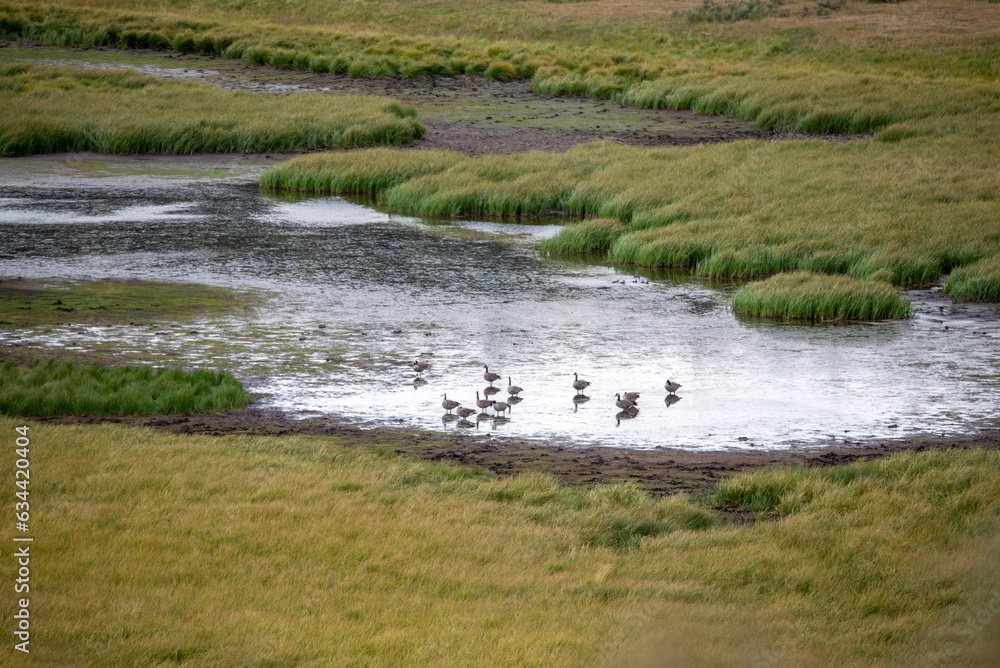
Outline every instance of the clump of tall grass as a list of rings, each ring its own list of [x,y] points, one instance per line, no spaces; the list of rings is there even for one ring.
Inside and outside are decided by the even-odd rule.
[[[610,249],[614,243],[628,228],[621,222],[615,219],[595,218],[568,225],[564,231],[555,237],[543,240],[536,244],[537,249],[544,252],[563,253],[588,253]]]
[[[433,151],[401,152],[388,149],[374,149],[350,154],[350,159],[344,160],[347,156],[333,153],[316,153],[300,156],[271,168],[260,177],[261,188],[308,193],[326,194],[330,193],[371,194],[384,192],[401,183],[421,176],[443,172],[465,157],[459,153]]]
[[[756,317],[811,321],[895,319],[909,317],[910,301],[900,297],[897,289],[885,283],[842,276],[820,275],[799,271],[779,274],[766,280],[745,285],[732,298],[732,307],[737,314]]]
[[[162,79],[130,71],[100,71],[17,63],[0,66],[0,102],[6,110],[0,118],[0,156],[86,150],[110,153],[278,152],[290,152],[321,148],[404,144],[422,136],[423,128],[416,120],[414,111],[386,98],[317,95],[271,96],[245,92],[228,92],[207,84]]]
[[[788,11],[783,8],[784,0],[740,0],[724,3],[718,3],[711,0],[703,0],[702,6],[695,9],[684,11],[675,11],[675,16],[683,16],[688,22],[731,22],[772,17],[781,17],[788,16]]]
[[[955,300],[1000,303],[1000,255],[994,255],[973,264],[955,269],[949,275],[943,286],[943,290]]]
[[[250,403],[251,397],[236,378],[226,373],[201,370],[186,372],[178,368],[152,368],[148,366],[107,367],[99,365],[81,366],[52,359],[28,365],[18,365],[9,360],[0,366],[0,413],[13,416],[48,417],[69,415],[76,416],[118,416],[209,413],[242,409]]]

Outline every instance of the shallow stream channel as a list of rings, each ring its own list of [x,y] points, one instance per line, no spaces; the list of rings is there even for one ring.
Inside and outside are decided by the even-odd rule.
[[[387,214],[366,203],[337,197],[288,197],[259,192],[255,179],[272,161],[259,157],[110,157],[82,154],[0,160],[0,276],[69,280],[110,278],[192,282],[262,292],[263,306],[183,323],[139,322],[111,326],[65,325],[20,329],[0,327],[0,350],[115,361],[129,360],[229,369],[260,397],[255,405],[307,417],[327,416],[359,425],[476,432],[570,443],[636,447],[751,448],[853,443],[872,438],[971,433],[997,418],[1000,396],[1000,324],[992,307],[954,305],[936,290],[914,292],[915,317],[902,322],[815,326],[740,320],[727,307],[734,284],[711,283],[680,273],[645,271],[539,256],[532,242],[556,233],[565,220],[544,220],[529,224],[475,220],[431,220]],[[505,418],[456,419],[440,406],[444,395],[474,409],[477,391],[485,397],[484,364],[501,376],[494,399],[505,400],[508,377],[524,390]],[[641,392],[637,414],[622,414],[615,404],[615,393]],[[417,358],[431,365],[419,381],[409,366]],[[580,397],[572,387],[574,373],[592,383]],[[673,398],[663,388],[668,377],[683,385]]]

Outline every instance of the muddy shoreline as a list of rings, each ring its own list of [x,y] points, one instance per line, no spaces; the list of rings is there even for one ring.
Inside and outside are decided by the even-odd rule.
[[[548,473],[567,485],[586,485],[631,481],[657,497],[682,492],[698,496],[708,494],[719,481],[734,474],[773,465],[831,466],[887,457],[900,452],[977,447],[1000,448],[1000,425],[988,424],[977,434],[957,436],[924,435],[894,440],[877,440],[827,446],[815,445],[779,450],[729,450],[702,451],[667,448],[643,449],[601,446],[588,446],[485,435],[424,432],[383,427],[367,429],[328,418],[298,419],[282,412],[250,408],[243,412],[215,415],[108,418],[69,417],[38,419],[39,423],[92,424],[108,423],[151,428],[179,434],[278,436],[299,435],[328,437],[345,446],[377,448],[400,455],[486,470],[501,476],[533,472]]]

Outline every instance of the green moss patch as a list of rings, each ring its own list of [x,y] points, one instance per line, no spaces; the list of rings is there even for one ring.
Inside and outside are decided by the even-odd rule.
[[[0,328],[53,325],[68,323],[113,324],[133,321],[170,320],[176,321],[251,308],[260,302],[261,295],[208,285],[128,280],[70,281],[17,279],[0,279]]]

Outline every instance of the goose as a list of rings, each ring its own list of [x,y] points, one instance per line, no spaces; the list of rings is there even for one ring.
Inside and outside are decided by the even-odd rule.
[[[500,379],[499,375],[489,371],[488,365],[484,365],[485,372],[483,378],[489,382],[492,385],[493,382]]]
[[[664,386],[667,391],[671,394],[675,393],[678,389],[682,387],[681,385],[668,379]]]
[[[452,400],[448,400],[446,394],[444,394],[444,399],[440,405],[449,413],[454,409],[460,405],[460,403]]]
[[[491,400],[487,398],[481,399],[479,397],[479,393],[477,390],[476,395],[476,403],[477,407],[484,411],[489,408],[491,404]]]
[[[637,403],[637,401],[640,396],[640,392],[626,392],[623,396],[625,400],[630,401],[633,403]]]
[[[507,391],[509,395],[514,396],[518,395],[522,391],[521,387],[513,385],[510,375],[508,378],[508,384]]]
[[[493,407],[494,411],[498,413],[505,413],[509,409],[509,405],[505,402],[499,401],[493,401]]]
[[[471,408],[463,407],[458,407],[456,412],[460,418],[464,419],[470,416],[476,412],[476,410]]]
[[[418,378],[420,377],[421,373],[429,368],[429,364],[421,362],[415,359],[411,366],[412,370],[416,373]]]
[[[627,410],[635,406],[635,403],[626,399],[622,399],[621,394],[616,394],[616,406],[623,410]]]
[[[578,378],[578,374],[574,373],[574,380],[572,386],[579,392],[581,392],[591,384],[589,381],[582,380]]]

